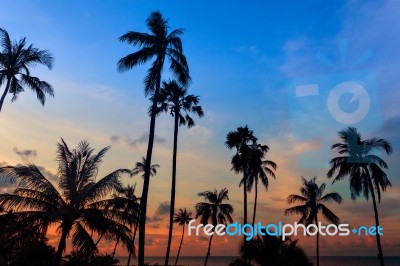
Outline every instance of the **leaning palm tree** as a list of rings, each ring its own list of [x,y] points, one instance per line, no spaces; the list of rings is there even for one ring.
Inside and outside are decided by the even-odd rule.
[[[181,249],[183,241],[185,229],[185,225],[189,223],[193,218],[191,215],[192,215],[192,213],[187,211],[185,207],[185,209],[179,209],[179,213],[175,213],[173,222],[182,225],[182,234],[180,243],[176,259],[174,265],[176,266],[178,262]]]
[[[298,202],[302,204],[294,207],[289,208],[285,210],[285,215],[300,214],[301,216],[299,223],[303,224],[307,226],[311,224],[318,226],[318,212],[321,212],[325,219],[329,222],[337,225],[340,220],[332,211],[325,206],[326,203],[335,202],[341,204],[343,200],[341,196],[336,192],[334,192],[323,195],[326,187],[324,182],[320,187],[315,183],[316,177],[309,180],[306,180],[303,176],[302,179],[303,185],[300,189],[301,195],[292,194],[288,196],[287,201],[290,204]],[[316,241],[317,266],[319,266],[319,232],[317,229]]]
[[[213,231],[217,224],[225,224],[233,222],[231,215],[233,213],[233,209],[232,205],[226,203],[222,203],[226,200],[229,200],[228,194],[228,190],[225,188],[218,192],[215,188],[213,191],[205,191],[197,194],[198,196],[204,198],[205,202],[200,202],[195,205],[196,215],[196,219],[200,216],[201,223],[204,224],[208,223],[210,221],[214,226]],[[206,266],[208,259],[210,255],[211,244],[213,236],[214,235],[210,235],[209,243],[205,261],[204,266]]]
[[[277,164],[270,160],[263,160],[270,148],[266,145],[256,144],[251,146],[250,145],[249,160],[248,162],[249,166],[249,172],[246,186],[249,192],[254,186],[255,190],[254,207],[252,224],[255,224],[256,213],[257,207],[258,189],[258,185],[259,181],[267,191],[269,184],[268,176],[272,177],[272,178],[276,179],[276,176],[274,172],[277,168]],[[240,183],[243,184],[244,180]]]
[[[204,115],[202,108],[199,104],[199,97],[194,95],[187,95],[187,89],[179,85],[177,81],[173,80],[168,82],[164,81],[161,88],[159,97],[158,99],[159,103],[157,107],[157,114],[164,112],[169,112],[174,118],[174,136],[173,147],[172,170],[171,198],[170,203],[169,231],[166,255],[165,260],[165,265],[168,265],[172,238],[174,211],[175,207],[176,181],[176,163],[177,155],[178,135],[179,125],[186,125],[190,128],[195,125],[193,118],[189,116],[189,113],[193,113],[201,117]]]
[[[388,169],[386,162],[375,153],[378,152],[384,152],[389,155],[393,151],[392,147],[388,141],[384,139],[374,138],[363,140],[356,128],[350,127],[337,133],[342,141],[333,145],[332,148],[338,150],[339,156],[334,158],[330,162],[331,169],[326,173],[329,178],[334,177],[333,182],[342,180],[347,177],[349,177],[351,197],[354,201],[362,192],[367,201],[370,194],[371,196],[374,209],[376,227],[379,227],[379,222],[378,211],[376,201],[376,193],[378,198],[378,203],[380,203],[381,197],[381,192],[385,192],[387,187],[392,186],[386,174],[382,169]],[[376,238],[378,250],[378,257],[381,266],[385,264],[380,239],[380,235],[376,233]]]
[[[139,265],[144,265],[145,230],[148,194],[150,178],[150,170],[155,132],[155,122],[156,116],[155,111],[158,99],[161,82],[161,75],[166,58],[170,61],[170,70],[177,78],[180,83],[186,86],[190,81],[189,70],[186,58],[183,53],[182,43],[180,37],[184,31],[183,29],[178,29],[168,32],[168,22],[159,11],[153,11],[147,19],[146,23],[151,33],[146,33],[131,31],[121,36],[119,40],[136,46],[140,49],[120,59],[117,66],[119,71],[123,72],[131,69],[136,66],[147,62],[154,58],[152,64],[147,73],[145,80],[145,95],[152,95],[152,103],[149,136],[146,158],[145,174],[142,194],[141,199],[142,206],[139,229],[139,248],[138,261]]]
[[[2,95],[0,99],[0,111],[1,111],[6,95],[9,93],[13,95],[11,101],[15,101],[20,93],[24,91],[24,87],[27,87],[33,90],[36,94],[38,100],[44,105],[46,98],[46,94],[50,96],[54,96],[53,88],[50,84],[35,77],[30,75],[30,68],[31,68],[38,64],[42,64],[51,69],[54,60],[51,54],[46,50],[41,50],[31,45],[27,46],[26,38],[22,38],[17,42],[12,42],[7,31],[4,29],[0,28],[0,44],[1,48],[0,53],[0,86],[4,83],[6,84]]]
[[[129,228],[124,225],[128,222],[123,212],[107,207],[112,205],[113,199],[105,198],[112,192],[121,191],[122,187],[119,178],[122,173],[129,173],[128,169],[118,169],[100,179],[96,180],[99,167],[103,157],[109,148],[107,147],[95,154],[93,149],[89,148],[89,143],[85,141],[80,142],[77,148],[71,150],[62,139],[57,148],[58,171],[56,176],[58,180],[58,189],[43,175],[38,167],[32,164],[21,166],[8,166],[0,168],[0,181],[15,182],[17,187],[13,192],[0,195],[0,206],[7,211],[13,210],[13,216],[19,226],[15,227],[15,235],[24,238],[27,232],[35,233],[39,235],[45,235],[49,227],[58,225],[57,232],[61,233],[55,260],[55,265],[60,265],[62,254],[66,247],[66,240],[72,231],[72,246],[86,254],[96,254],[98,250],[89,232],[94,232],[99,235],[104,234],[120,239],[127,247],[131,247],[131,238]]]
[[[243,177],[240,183],[247,184],[248,174],[248,158],[250,147],[250,145],[254,145],[258,139],[254,135],[252,130],[248,129],[247,125],[244,127],[238,127],[236,131],[232,131],[228,132],[226,140],[225,145],[230,149],[236,148],[236,154],[232,158],[231,162],[232,166],[232,170],[236,173],[243,173]],[[243,210],[244,224],[247,224],[247,187],[245,184],[243,187],[244,206]],[[244,234],[244,245],[246,241],[246,236]]]

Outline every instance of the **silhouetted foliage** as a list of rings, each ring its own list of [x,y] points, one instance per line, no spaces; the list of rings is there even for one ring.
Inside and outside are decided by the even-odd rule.
[[[27,87],[33,90],[36,94],[38,100],[44,105],[46,98],[46,94],[50,96],[54,96],[53,88],[50,84],[31,75],[30,70],[33,67],[38,64],[42,64],[51,69],[54,60],[51,54],[46,50],[41,50],[33,46],[32,44],[28,46],[26,42],[26,38],[22,38],[17,42],[12,42],[7,31],[4,29],[0,28],[0,44],[1,48],[0,53],[0,86],[4,83],[6,84],[1,98],[0,99],[0,111],[1,111],[6,95],[9,93],[13,95],[11,101],[15,101],[20,93],[24,91],[24,87]]]
[[[381,196],[381,192],[385,192],[387,187],[392,185],[383,169],[388,169],[387,163],[375,153],[378,152],[383,152],[389,155],[394,150],[387,140],[374,137],[370,139],[363,140],[356,128],[348,127],[348,128],[338,132],[341,142],[332,145],[332,149],[338,152],[339,156],[332,159],[330,163],[331,168],[326,175],[330,178],[334,177],[333,183],[349,177],[351,197],[354,201],[362,192],[364,196],[368,201],[370,194],[373,202],[376,226],[379,227],[379,219],[375,193],[377,193],[378,201],[380,204]],[[380,241],[380,235],[376,233],[376,238],[378,250],[378,257],[381,266],[384,265],[383,253]]]
[[[55,265],[59,265],[62,254],[65,249],[67,237],[72,233],[72,245],[87,255],[95,255],[98,251],[90,232],[94,232],[99,235],[104,234],[111,238],[120,238],[126,247],[131,247],[130,229],[124,225],[130,223],[123,211],[111,208],[115,203],[114,199],[104,198],[112,192],[123,190],[118,176],[131,171],[124,169],[119,169],[96,181],[97,172],[103,157],[107,151],[108,147],[95,154],[93,149],[89,148],[89,143],[85,141],[80,142],[77,148],[71,150],[62,139],[57,148],[57,159],[59,164],[57,176],[59,190],[42,174],[38,167],[32,164],[20,166],[9,166],[0,168],[0,180],[16,182],[17,188],[11,193],[0,194],[0,206],[6,211],[13,211],[12,215],[16,222],[16,226],[12,228],[9,240],[15,243],[24,239],[29,235],[45,235],[49,226],[58,225],[57,229],[61,236],[56,254]]]
[[[176,266],[178,262],[182,245],[184,236],[185,229],[185,225],[187,224],[193,219],[192,214],[192,213],[187,211],[186,208],[184,209],[179,209],[179,213],[175,213],[173,222],[182,225],[182,234],[180,243],[174,266],[175,265]]]
[[[138,265],[144,265],[145,231],[148,193],[150,180],[152,155],[154,140],[156,115],[155,110],[157,105],[161,83],[161,76],[166,58],[170,62],[169,69],[177,79],[182,86],[187,86],[190,81],[189,68],[185,57],[183,53],[182,43],[180,37],[184,31],[183,29],[177,29],[169,32],[168,20],[163,18],[162,14],[158,11],[152,11],[146,21],[147,26],[151,33],[144,33],[131,31],[121,36],[119,40],[136,46],[140,49],[120,59],[117,65],[119,71],[126,71],[154,59],[148,71],[144,81],[145,87],[145,95],[151,95],[152,101],[149,137],[146,159],[144,181],[141,199],[141,214],[139,228],[139,248]]]

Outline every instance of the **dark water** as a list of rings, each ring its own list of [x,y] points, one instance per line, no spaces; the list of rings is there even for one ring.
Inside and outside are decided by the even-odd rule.
[[[376,257],[365,257],[320,257],[320,266],[380,266]],[[188,256],[186,257],[180,257],[178,264],[181,266],[203,266],[205,257],[203,256],[199,257],[195,256]],[[207,266],[226,266],[237,257],[226,256],[210,256]],[[385,266],[400,266],[400,257],[385,257]],[[164,257],[148,257],[145,262],[149,262],[153,265],[157,263],[160,265],[164,265]],[[120,257],[120,264],[125,266],[127,262],[127,257]],[[175,257],[171,257],[169,262],[173,265],[175,261]],[[315,263],[316,262],[314,257],[310,257],[311,261]],[[132,262],[136,264],[135,258]]]

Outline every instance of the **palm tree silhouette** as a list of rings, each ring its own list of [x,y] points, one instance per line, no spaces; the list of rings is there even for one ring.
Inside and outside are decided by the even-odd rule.
[[[46,94],[50,96],[54,96],[53,88],[50,84],[35,77],[30,75],[30,68],[31,68],[38,64],[42,64],[51,69],[54,60],[51,54],[46,50],[41,50],[31,45],[27,46],[25,37],[16,42],[12,42],[7,31],[4,29],[0,28],[0,46],[2,47],[2,51],[0,51],[0,85],[4,82],[6,82],[5,88],[1,98],[0,99],[0,113],[6,96],[9,93],[13,95],[11,101],[15,101],[20,93],[24,91],[24,86],[25,86],[33,90],[36,94],[38,100],[44,105],[46,98]]]
[[[348,128],[338,132],[341,142],[332,145],[332,149],[336,149],[340,155],[332,159],[330,163],[331,168],[326,175],[330,178],[335,176],[333,182],[342,180],[346,177],[349,177],[350,185],[351,197],[354,201],[362,192],[367,201],[371,194],[374,210],[376,227],[379,227],[379,219],[375,193],[377,193],[379,204],[381,197],[381,191],[385,192],[387,187],[392,186],[386,174],[382,169],[388,169],[387,163],[373,152],[384,152],[389,155],[393,151],[392,147],[388,141],[384,139],[374,138],[363,140],[356,128],[348,127]],[[380,239],[380,235],[376,233],[376,238],[378,250],[378,257],[381,266],[385,264]]]
[[[340,220],[332,211],[325,206],[326,203],[335,202],[341,204],[343,200],[341,196],[338,193],[334,192],[323,195],[326,187],[325,182],[319,186],[315,183],[316,177],[315,177],[307,181],[304,177],[300,177],[302,178],[303,185],[300,189],[301,195],[292,194],[288,196],[287,201],[290,205],[291,204],[298,202],[303,204],[293,207],[289,208],[285,210],[285,215],[298,214],[302,215],[299,223],[306,225],[314,224],[319,227],[318,217],[319,210],[327,221],[333,224],[338,224]],[[317,230],[316,239],[317,266],[319,266],[319,230]]]
[[[194,126],[195,124],[194,120],[189,115],[189,113],[193,113],[201,117],[204,115],[202,107],[198,105],[199,101],[199,97],[194,95],[187,95],[187,89],[181,86],[174,80],[168,82],[163,81],[158,100],[159,101],[156,113],[167,112],[169,111],[174,118],[174,138],[173,147],[172,170],[171,198],[170,203],[169,231],[166,255],[165,260],[165,265],[168,265],[172,238],[174,212],[175,206],[176,182],[176,163],[177,155],[178,135],[179,125],[187,125],[189,128]]]
[[[126,71],[138,65],[143,64],[154,58],[155,59],[147,73],[145,80],[145,92],[146,96],[151,94],[153,99],[152,104],[149,137],[146,159],[145,172],[143,188],[141,199],[141,205],[142,207],[139,226],[139,245],[138,264],[142,266],[144,263],[145,231],[147,204],[150,176],[150,170],[154,138],[156,113],[154,112],[156,108],[161,84],[161,75],[166,58],[170,61],[170,70],[177,78],[181,84],[186,85],[190,82],[189,70],[186,58],[183,53],[182,43],[180,37],[184,31],[183,29],[178,29],[168,32],[168,22],[159,11],[152,11],[146,21],[147,26],[152,34],[131,31],[121,36],[119,40],[133,45],[139,47],[139,50],[120,59],[117,66],[119,71]]]
[[[255,145],[257,138],[253,135],[253,131],[248,129],[247,125],[244,127],[238,127],[236,131],[232,131],[228,132],[225,144],[229,149],[236,148],[236,154],[232,158],[231,162],[232,166],[232,170],[236,173],[243,173],[243,177],[240,183],[247,184],[248,174],[248,160],[249,150],[250,145]],[[244,224],[247,224],[247,187],[245,184],[243,187],[244,206],[243,210]],[[244,234],[244,245],[246,241],[246,236]]]
[[[121,191],[119,191],[113,195],[113,207],[122,212],[125,216],[126,221],[130,228],[130,231],[132,231],[132,226],[134,226],[134,234],[132,238],[132,245],[130,250],[129,248],[128,265],[129,266],[130,259],[134,250],[134,245],[136,233],[136,230],[139,218],[140,210],[140,203],[139,205],[140,198],[136,197],[135,192],[136,182],[134,186],[128,185],[127,187],[123,187]],[[112,259],[114,259],[115,253],[120,240],[118,237],[112,254]]]
[[[273,177],[271,178],[277,179],[273,170],[277,169],[276,163],[270,160],[263,160],[267,153],[270,148],[266,145],[256,144],[256,143],[250,146],[249,155],[249,160],[248,162],[249,166],[249,170],[247,184],[247,188],[250,192],[254,185],[255,191],[254,208],[253,213],[253,217],[252,224],[255,224],[256,212],[257,207],[258,189],[258,184],[260,181],[267,191],[269,185],[268,176]],[[240,183],[243,184],[244,180]]]
[[[146,160],[143,156],[141,161],[135,163],[135,167],[131,170],[131,174],[130,172],[131,177],[137,175],[142,174],[142,178],[144,178],[145,169],[146,165]],[[161,167],[160,166],[159,164],[152,164],[150,168],[150,174],[151,176],[155,176],[157,173],[157,168]],[[137,229],[139,225],[138,219],[134,224],[134,231],[132,243],[134,248],[135,237],[136,238]],[[128,259],[127,266],[129,266],[133,250],[130,250],[129,253]]]
[[[242,246],[241,251],[242,255],[242,259],[237,261],[237,263],[232,265],[250,265],[246,263],[248,259],[254,259],[259,265],[266,266],[310,266],[314,265],[310,262],[302,248],[297,245],[298,241],[287,238],[283,240],[279,237],[271,236],[267,234],[263,237],[258,235]]]
[[[215,188],[213,191],[206,191],[198,193],[198,196],[204,198],[205,202],[200,202],[195,205],[196,215],[196,219],[200,216],[201,223],[204,224],[208,223],[210,221],[214,226],[213,231],[217,224],[225,224],[233,222],[231,215],[233,213],[233,209],[232,205],[223,202],[229,199],[228,195],[228,191],[225,187],[218,192]],[[207,265],[207,262],[210,255],[211,244],[213,236],[211,234],[209,241],[208,249],[204,265],[205,266]]]
[[[176,259],[174,265],[176,266],[178,262],[182,244],[183,242],[184,235],[185,229],[185,225],[189,223],[189,221],[193,219],[192,214],[192,213],[187,211],[186,208],[184,209],[179,209],[179,213],[175,213],[173,222],[182,225],[182,234],[180,243]]]
[[[97,254],[97,248],[89,232],[91,230],[99,235],[104,234],[120,239],[127,247],[131,247],[131,238],[129,228],[124,225],[127,221],[126,216],[122,211],[106,207],[114,204],[113,199],[104,198],[110,193],[123,190],[119,180],[120,174],[129,173],[128,169],[119,169],[107,175],[96,182],[96,178],[100,164],[109,147],[104,148],[96,154],[86,141],[81,141],[76,148],[71,150],[62,138],[57,148],[58,172],[56,176],[59,180],[58,184],[59,190],[42,174],[38,167],[32,164],[24,166],[8,166],[0,168],[0,179],[7,182],[17,182],[17,188],[11,193],[0,194],[0,205],[5,211],[13,210],[13,215],[19,225],[23,225],[22,232],[26,228],[39,234],[45,235],[49,226],[59,224],[57,231],[61,233],[55,260],[55,265],[60,265],[62,254],[66,246],[66,240],[72,230],[72,243],[74,247],[86,254]]]

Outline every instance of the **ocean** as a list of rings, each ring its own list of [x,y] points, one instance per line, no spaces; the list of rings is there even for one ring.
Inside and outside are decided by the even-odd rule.
[[[370,257],[366,256],[360,257],[355,257],[329,256],[320,257],[320,266],[377,266],[379,265],[378,261],[376,257]],[[184,256],[179,258],[178,265],[183,266],[203,266],[205,257],[203,256]],[[207,266],[226,266],[236,258],[231,256],[210,256]],[[385,266],[400,266],[400,257],[385,257]],[[152,263],[151,265],[157,264],[164,265],[164,257],[149,257],[144,261]],[[127,261],[127,257],[119,257],[120,265],[126,266]],[[173,265],[175,261],[175,257],[171,257],[169,262]],[[310,257],[311,261],[316,265],[316,257]],[[130,262],[136,265],[136,259]]]

